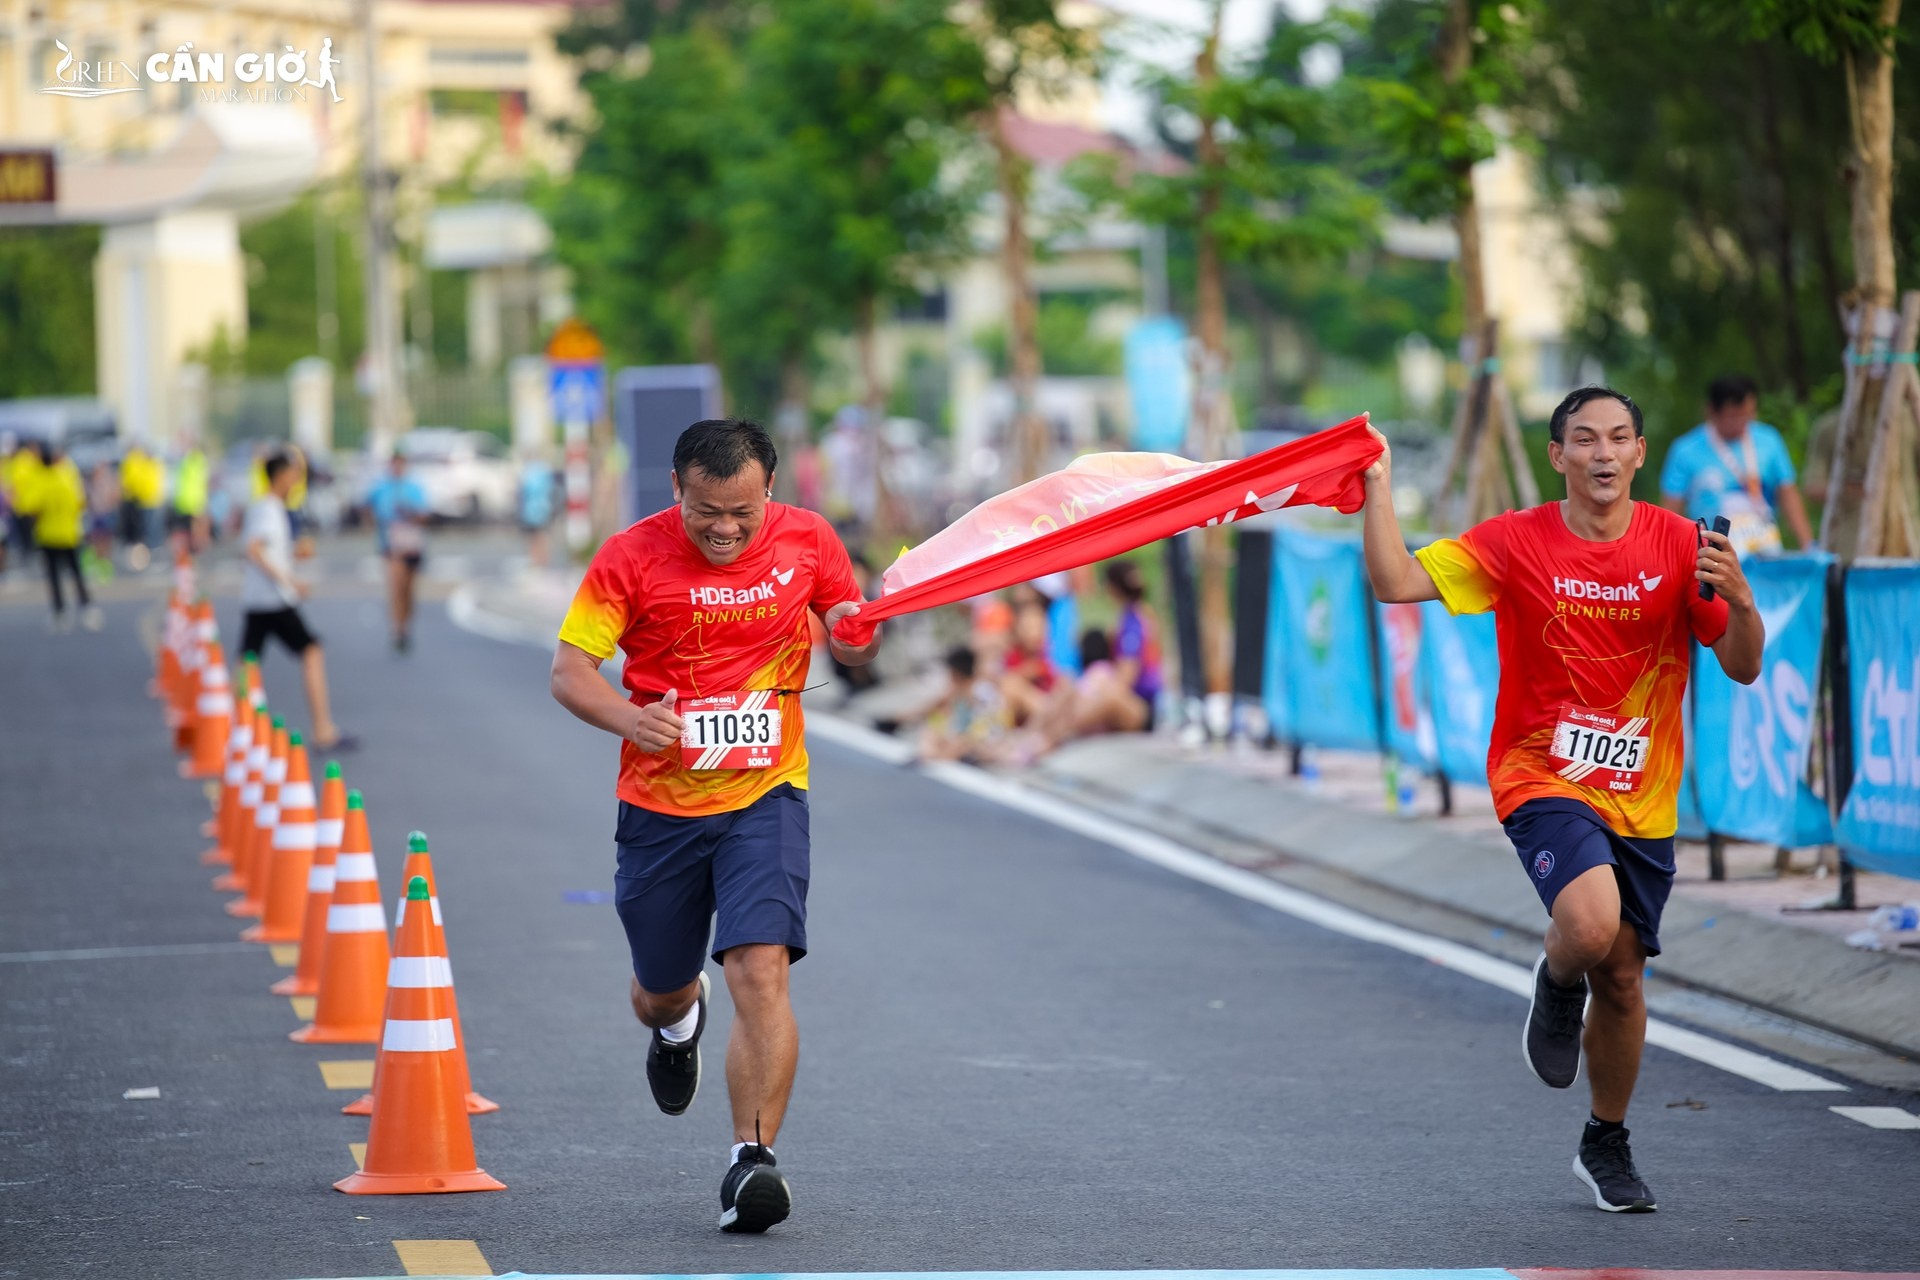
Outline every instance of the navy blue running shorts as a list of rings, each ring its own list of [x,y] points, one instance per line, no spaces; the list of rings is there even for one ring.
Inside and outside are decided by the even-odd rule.
[[[1583,873],[1599,865],[1612,864],[1621,899],[1621,918],[1633,927],[1649,956],[1660,955],[1659,926],[1675,873],[1673,838],[1629,838],[1618,835],[1586,803],[1566,798],[1539,798],[1522,803],[1502,824],[1549,915],[1561,889]]]
[[[662,994],[680,990],[695,980],[704,967],[711,932],[711,955],[717,963],[731,947],[757,943],[786,945],[792,962],[806,954],[806,901],[810,872],[809,806],[806,792],[784,783],[742,810],[700,817],[672,816],[620,802],[616,834],[615,904],[629,942],[635,976],[644,990]]]

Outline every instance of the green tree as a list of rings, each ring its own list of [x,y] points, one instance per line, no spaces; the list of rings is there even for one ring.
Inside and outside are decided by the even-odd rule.
[[[0,398],[53,395],[88,395],[95,391],[96,360],[92,264],[99,247],[99,230],[92,227],[54,227],[10,230],[0,241]]]

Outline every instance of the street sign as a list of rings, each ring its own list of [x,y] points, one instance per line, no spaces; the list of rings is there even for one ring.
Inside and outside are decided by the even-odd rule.
[[[549,377],[550,400],[553,419],[563,425],[576,422],[591,424],[600,419],[606,396],[605,364],[599,362],[574,364],[551,362]]]
[[[51,204],[56,202],[56,165],[54,152],[48,150],[0,150],[0,204]]]

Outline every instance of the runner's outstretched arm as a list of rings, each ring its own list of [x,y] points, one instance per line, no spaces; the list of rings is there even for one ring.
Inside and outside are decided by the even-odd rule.
[[[1727,628],[1712,647],[1725,675],[1743,684],[1752,684],[1761,674],[1764,627],[1754,602],[1750,586],[1726,535],[1716,532],[1706,532],[1698,557],[1696,577],[1700,582],[1711,584],[1726,601],[1729,611]]]
[[[591,725],[635,743],[642,751],[657,752],[679,741],[685,726],[674,712],[675,691],[670,690],[658,701],[635,706],[599,674],[600,659],[566,641],[557,641],[550,677],[550,690],[557,701],[578,718]]]
[[[1369,431],[1384,449],[1377,461],[1364,472],[1363,550],[1368,577],[1376,597],[1386,603],[1415,602],[1440,599],[1439,591],[1425,567],[1408,552],[1392,503],[1390,449],[1384,435],[1369,425]]]

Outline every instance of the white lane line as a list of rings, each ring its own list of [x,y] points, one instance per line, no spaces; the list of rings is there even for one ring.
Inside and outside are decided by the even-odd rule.
[[[1831,1106],[1830,1110],[1837,1114],[1876,1129],[1907,1130],[1920,1130],[1920,1116],[1896,1107],[1875,1107]]]
[[[888,764],[903,765],[913,762],[916,754],[910,742],[888,735],[856,722],[819,712],[809,712],[806,722],[807,733],[863,752]]]
[[[1199,853],[1163,837],[1110,820],[1010,780],[967,765],[939,762],[923,766],[923,772],[953,787],[1119,848],[1155,865],[1336,932],[1414,955],[1524,997],[1531,991],[1529,970],[1459,944],[1379,921]],[[1650,1043],[1777,1090],[1846,1092],[1847,1086],[1765,1056],[1656,1019],[1649,1019],[1647,1037]]]
[[[204,943],[114,947],[0,953],[0,963],[58,962],[63,961],[152,957],[171,955],[188,955],[248,952],[259,953],[259,946],[241,942],[211,942]]]

